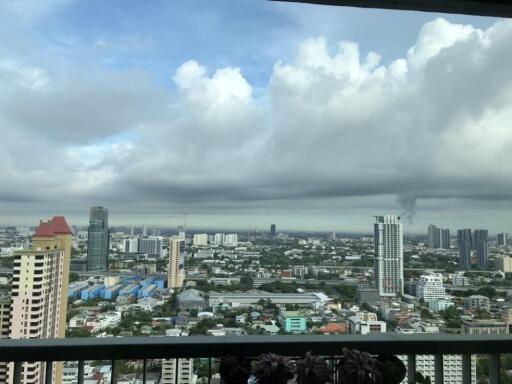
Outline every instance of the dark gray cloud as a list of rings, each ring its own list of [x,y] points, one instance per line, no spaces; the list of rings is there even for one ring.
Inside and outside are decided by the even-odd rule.
[[[164,215],[178,211],[224,215],[242,211],[280,212],[315,211],[329,215],[329,207],[367,206],[364,211],[384,209],[403,213],[411,222],[415,212],[436,208],[424,201],[451,201],[455,206],[463,201],[512,201],[511,159],[512,77],[512,21],[499,21],[486,31],[438,19],[422,27],[415,45],[401,58],[383,66],[377,53],[362,56],[356,43],[340,42],[333,51],[323,37],[306,40],[299,46],[294,60],[276,63],[266,88],[255,96],[251,85],[243,76],[243,69],[226,67],[211,72],[193,60],[177,68],[167,89],[155,86],[143,72],[104,72],[53,74],[48,70],[15,60],[0,60],[0,130],[4,138],[0,148],[1,176],[5,182],[0,195],[4,205],[20,199],[72,209],[97,202],[114,207],[121,213],[138,212]]]

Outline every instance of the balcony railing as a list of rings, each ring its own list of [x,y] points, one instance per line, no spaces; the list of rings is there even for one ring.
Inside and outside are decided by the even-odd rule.
[[[111,382],[116,383],[116,360],[143,360],[143,382],[145,382],[146,361],[150,359],[208,358],[210,368],[212,359],[228,355],[254,357],[270,352],[292,357],[301,357],[308,351],[314,354],[324,356],[333,361],[340,356],[343,347],[355,349],[373,354],[407,355],[407,378],[409,383],[415,383],[415,373],[416,355],[434,355],[435,375],[435,384],[443,384],[443,355],[462,355],[462,383],[471,384],[471,355],[489,355],[489,382],[493,384],[500,383],[500,354],[512,353],[512,335],[467,335],[423,334],[407,335],[387,333],[371,335],[325,335],[271,336],[234,336],[218,337],[204,336],[170,337],[89,338],[0,340],[0,362],[14,362],[14,383],[21,383],[22,362],[46,362],[46,384],[51,384],[52,363],[58,361],[78,361],[78,383],[83,383],[84,360],[107,360],[112,361]],[[210,382],[211,370],[209,370],[208,382]]]

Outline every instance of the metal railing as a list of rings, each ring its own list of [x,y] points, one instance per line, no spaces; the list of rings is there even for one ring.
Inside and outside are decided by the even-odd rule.
[[[0,340],[0,362],[14,362],[14,383],[21,382],[22,366],[23,362],[46,362],[46,383],[50,384],[53,363],[59,361],[78,361],[78,383],[83,383],[84,360],[108,360],[112,362],[111,382],[116,383],[116,360],[143,360],[143,383],[146,376],[146,360],[151,359],[207,358],[211,368],[211,359],[229,355],[255,357],[268,352],[294,357],[304,356],[306,352],[327,357],[332,360],[340,356],[343,347],[355,349],[373,354],[407,355],[408,383],[415,383],[416,365],[416,355],[434,355],[435,384],[443,384],[443,355],[462,355],[462,383],[471,384],[471,355],[489,355],[489,383],[494,384],[500,383],[500,354],[512,353],[512,335],[471,335],[419,334],[409,335],[387,333],[368,335],[308,335],[286,336],[227,336],[223,337],[203,336],[173,337],[82,338],[60,339],[34,339]],[[208,382],[210,382],[211,370],[209,369]]]

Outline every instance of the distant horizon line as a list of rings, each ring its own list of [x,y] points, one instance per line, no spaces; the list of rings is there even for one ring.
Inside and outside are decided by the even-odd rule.
[[[185,233],[216,233],[229,232],[247,234],[255,234],[270,233],[270,224],[267,229],[254,228],[253,230],[230,227],[193,227],[185,228]],[[277,233],[286,233],[295,234],[299,233],[314,234],[332,234],[333,232],[338,236],[354,236],[369,237],[373,236],[373,232],[341,230],[310,230],[288,229],[277,230]],[[176,230],[178,226],[166,226],[146,225],[146,230],[162,230],[169,231]],[[2,224],[0,228],[4,229],[11,227],[27,227],[31,230],[36,228],[38,225],[28,225]],[[428,232],[403,231],[405,236],[428,236]],[[130,230],[132,226],[130,225],[122,224],[124,225],[112,225],[108,228],[121,228]],[[71,225],[71,227],[75,227],[81,230],[87,230],[88,225]],[[145,225],[138,225],[133,227],[139,231],[144,228]],[[489,234],[496,236],[502,233],[509,234],[505,231],[504,231]],[[451,230],[450,238],[454,238],[453,234],[458,230]],[[151,236],[150,234],[146,236]]]

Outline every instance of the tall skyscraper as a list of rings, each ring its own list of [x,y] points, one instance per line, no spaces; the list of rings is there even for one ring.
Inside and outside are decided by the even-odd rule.
[[[498,233],[497,236],[498,246],[507,246],[508,244],[508,234],[506,233]]]
[[[451,248],[450,237],[450,233],[449,229],[441,229],[441,248],[445,249],[449,249]]]
[[[434,248],[439,248],[440,238],[440,234],[439,230],[436,226],[432,224],[428,226],[428,243],[429,247]]]
[[[168,270],[168,279],[167,277],[168,288],[178,289],[182,287],[184,282],[185,274],[184,270],[185,250],[185,240],[180,236],[175,236],[170,238],[169,243]]]
[[[271,224],[270,229],[270,235],[273,237],[277,236],[276,235],[276,226],[275,224]]]
[[[473,235],[474,246],[475,246],[477,257],[477,262],[479,267],[484,270],[488,270],[488,230],[474,230]]]
[[[376,222],[374,225],[375,259],[376,283],[380,296],[395,296],[403,294],[403,288],[404,284],[403,277],[403,229],[399,217],[392,215],[376,216]]]
[[[67,302],[67,291],[71,245],[71,232],[63,217],[55,217],[47,222],[41,222],[32,240],[32,249],[17,251],[14,258],[9,337],[13,339],[44,338],[63,338],[65,334]],[[22,371],[23,383],[44,383],[45,367],[40,361],[33,363],[24,363]],[[53,383],[60,383],[62,375],[62,363],[55,363],[53,367]],[[9,370],[9,381],[13,376],[13,368],[12,363]]]
[[[109,238],[108,215],[108,209],[101,207],[91,207],[90,212],[90,219],[88,233],[87,265],[87,271],[103,271],[107,270],[108,264]]]
[[[450,237],[448,229],[439,228],[434,225],[428,225],[428,243],[429,247],[439,249],[450,249]]]
[[[471,269],[471,251],[473,242],[472,237],[472,233],[471,229],[463,229],[457,231],[457,236],[459,251],[459,264],[460,268],[465,269]]]

